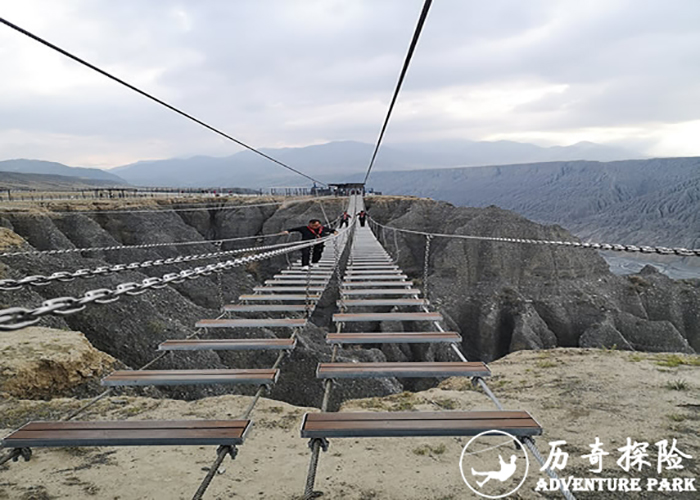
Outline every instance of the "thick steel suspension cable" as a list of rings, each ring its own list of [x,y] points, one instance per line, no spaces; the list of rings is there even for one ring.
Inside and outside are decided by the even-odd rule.
[[[372,169],[386,129],[405,77],[419,38],[433,0],[425,0],[417,25],[414,31],[413,37],[408,50],[392,99],[377,142],[367,171],[363,181],[366,184]]]
[[[0,23],[1,23],[26,36],[95,71],[112,80],[153,101],[223,137],[286,169],[291,171],[321,185],[327,186],[328,185],[302,172],[243,142],[220,130],[193,116],[166,102],[107,72],[79,57],[32,33],[5,19],[0,16]]]

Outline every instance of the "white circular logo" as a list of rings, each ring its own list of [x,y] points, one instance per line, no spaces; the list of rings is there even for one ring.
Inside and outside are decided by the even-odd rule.
[[[506,432],[498,430],[489,430],[472,437],[462,450],[459,463],[461,475],[466,485],[478,496],[493,499],[503,498],[513,494],[523,485],[529,470],[529,458],[525,449],[517,438]],[[491,436],[507,436],[508,440],[494,445]],[[511,453],[507,450],[506,446],[515,444],[515,448]]]

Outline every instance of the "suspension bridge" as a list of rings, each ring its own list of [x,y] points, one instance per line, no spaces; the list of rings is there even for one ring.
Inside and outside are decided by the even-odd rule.
[[[309,412],[301,418],[299,439],[309,440],[309,462],[305,476],[304,499],[314,498],[317,469],[323,452],[334,440],[415,437],[445,438],[501,431],[517,437],[521,446],[526,447],[552,479],[557,474],[545,464],[534,440],[545,431],[527,409],[506,409],[487,384],[492,371],[482,360],[468,360],[462,351],[463,340],[459,333],[445,329],[442,314],[429,302],[430,243],[437,238],[457,238],[517,244],[552,245],[581,249],[594,249],[700,257],[700,249],[673,248],[431,233],[389,226],[370,219],[367,226],[355,217],[347,228],[339,228],[335,234],[310,241],[280,243],[174,257],[0,280],[1,291],[169,265],[212,259],[214,263],[106,288],[90,290],[79,296],[55,297],[34,308],[23,305],[0,310],[0,331],[17,330],[37,324],[43,317],[79,314],[88,307],[107,304],[174,284],[291,254],[321,244],[325,245],[321,260],[309,269],[296,260],[248,294],[239,295],[237,303],[224,304],[216,318],[200,318],[186,337],[164,340],[148,363],[134,370],[116,370],[101,380],[105,390],[59,421],[31,421],[4,437],[0,445],[7,450],[0,463],[30,459],[35,448],[49,447],[122,446],[215,446],[214,460],[192,498],[202,499],[226,457],[235,459],[255,425],[254,411],[260,398],[283,377],[285,357],[294,350],[324,294],[338,294],[337,307],[326,341],[331,351],[331,361],[317,364],[316,377],[324,389],[320,412]],[[97,402],[122,387],[176,385],[197,386],[214,384],[253,386],[254,393],[246,410],[236,419],[206,420],[90,421],[76,419]],[[488,397],[495,407],[492,411],[329,412],[331,395],[336,379],[401,378],[466,377]],[[1,17],[0,23],[194,123],[320,186],[329,185],[255,148],[212,125]],[[159,370],[152,367],[166,355],[177,356],[195,351],[270,351],[278,354],[270,367],[258,368]],[[353,346],[388,344],[445,344],[455,360],[436,362],[339,362],[340,352]],[[397,240],[394,258],[376,237],[388,230],[425,237],[423,272],[420,288],[399,268]],[[367,183],[432,2],[425,0],[362,186]],[[3,252],[0,257],[58,255],[70,252],[111,251],[206,244],[272,237],[280,233],[220,240],[105,247]],[[362,195],[350,195],[346,210],[353,215],[365,207]],[[370,326],[386,322],[399,325],[390,332],[379,332]],[[235,336],[240,331],[258,331],[260,335]],[[562,486],[561,494],[569,500],[575,497]],[[274,338],[263,333],[276,331]]]

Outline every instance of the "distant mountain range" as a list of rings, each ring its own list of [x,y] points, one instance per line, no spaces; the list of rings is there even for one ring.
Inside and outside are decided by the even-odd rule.
[[[490,165],[518,162],[585,159],[606,161],[639,157],[643,155],[621,149],[592,143],[580,143],[570,146],[545,148],[531,144],[508,141],[487,142],[461,141],[454,140],[423,143],[384,145],[378,155],[375,164],[376,171],[390,171],[461,166]],[[308,185],[308,181],[249,151],[245,151],[226,157],[197,156],[190,158],[139,162],[109,170],[135,185],[196,187],[205,186],[233,186],[254,188],[285,185],[290,186]],[[324,182],[338,182],[350,175],[362,173],[367,167],[375,146],[365,143],[346,141],[298,148],[262,149],[265,153]]]
[[[651,244],[700,248],[700,157],[604,162],[574,161],[464,168],[404,171],[399,174],[379,171],[372,174],[371,185],[385,194],[399,194],[433,198],[464,206],[480,207],[494,205],[515,211],[538,222],[560,224],[581,237],[618,243]]]
[[[493,142],[443,141],[442,142],[390,145],[381,149],[368,186],[387,194],[414,195],[448,201],[458,205],[477,207],[491,205],[513,210],[538,222],[562,225],[581,237],[604,241],[700,248],[700,158],[675,158],[592,162],[635,156],[632,152],[589,143],[581,143],[567,147],[544,148],[532,145],[505,141]],[[58,163],[29,160],[0,161],[0,182],[9,175],[2,172],[15,172],[65,175],[120,184],[128,183],[141,186],[200,187],[257,187],[310,185],[308,181],[247,151],[223,158],[199,157],[141,162],[112,169],[108,172],[98,169],[68,167]],[[301,148],[265,149],[267,153],[325,182],[361,181],[374,146],[357,142],[334,142]],[[465,165],[503,162],[505,158],[517,160],[519,164],[471,167]]]
[[[24,174],[45,174],[72,177],[82,179],[89,179],[105,181],[115,185],[123,185],[129,183],[120,177],[102,169],[93,168],[71,167],[55,162],[26,159],[13,159],[11,160],[0,161],[0,176],[7,178],[1,172],[12,172]]]
[[[101,188],[114,187],[122,187],[126,186],[125,180],[118,182],[110,180],[48,174],[34,174],[0,171],[0,190],[21,190],[54,191]]]
[[[308,186],[309,181],[249,151],[243,151],[227,157],[199,156],[139,162],[114,168],[108,171],[94,168],[69,167],[55,162],[23,159],[0,161],[0,171],[24,173],[60,175],[103,180],[140,186],[181,187],[237,187],[256,188],[276,186]],[[461,140],[427,142],[387,145],[382,147],[375,162],[374,171],[379,172],[466,166],[476,166],[560,160],[593,160],[606,161],[641,157],[636,153],[613,147],[584,142],[564,147],[559,146],[546,148],[531,144],[508,141],[480,142]],[[324,182],[339,182],[353,175],[358,176],[366,170],[374,148],[372,144],[349,141],[342,141],[298,148],[264,149],[262,151]]]

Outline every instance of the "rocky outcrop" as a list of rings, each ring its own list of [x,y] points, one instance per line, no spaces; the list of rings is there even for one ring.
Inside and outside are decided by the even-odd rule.
[[[0,336],[0,393],[10,396],[24,399],[51,398],[66,396],[84,396],[93,392],[99,385],[99,379],[120,364],[112,357],[94,348],[82,333],[39,327],[30,327],[16,332],[3,332]]]

